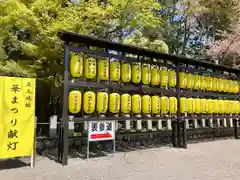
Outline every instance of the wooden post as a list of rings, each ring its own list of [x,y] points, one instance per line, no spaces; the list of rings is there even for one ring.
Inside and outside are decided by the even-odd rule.
[[[162,130],[163,129],[162,122],[162,121],[163,120],[159,119],[157,121],[157,128],[158,130]],[[158,117],[160,117],[160,115],[155,115]]]
[[[142,120],[138,120],[136,121],[137,129],[136,127],[137,131],[141,131],[142,129]],[[136,115],[137,118],[138,116],[138,118],[142,116],[140,115]]]
[[[50,117],[50,121],[49,132],[50,137],[53,138],[57,136],[57,117],[58,119],[57,115],[54,115]]]
[[[33,144],[33,150],[31,158],[31,168],[34,168],[35,167],[36,157],[36,134],[37,122],[37,118],[35,115],[34,122],[34,134],[33,139],[34,137]]]
[[[131,131],[131,120],[129,119],[131,119],[129,114],[125,114],[124,116],[130,118],[126,120],[125,121],[125,130],[127,131]]]
[[[152,120],[148,119],[147,122],[147,129],[150,131],[152,131]],[[147,117],[151,117],[151,115],[147,115]]]
[[[167,119],[166,121],[167,125],[167,130],[172,130],[171,119]],[[166,116],[168,116],[167,114]]]

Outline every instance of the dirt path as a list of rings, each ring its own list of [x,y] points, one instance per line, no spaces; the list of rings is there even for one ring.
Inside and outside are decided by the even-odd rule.
[[[202,180],[240,180],[240,140],[218,140],[220,141],[193,144],[189,144],[188,149],[177,149],[165,147],[161,148],[138,151],[139,152],[118,153],[113,157],[106,157],[91,159],[88,162],[81,159],[69,159],[69,165],[64,167],[50,160],[40,157],[37,158],[36,167],[34,170],[29,167],[24,167],[6,170],[0,170],[0,179],[3,180],[66,180],[149,180]],[[0,168],[4,165],[0,161]]]

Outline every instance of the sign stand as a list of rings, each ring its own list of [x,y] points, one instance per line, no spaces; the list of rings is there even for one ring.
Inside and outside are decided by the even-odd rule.
[[[89,153],[90,145],[89,136],[88,134],[87,141],[87,161],[89,158]],[[88,133],[89,135],[89,130],[90,124],[88,120],[87,125]]]
[[[116,146],[116,141],[114,137],[113,142],[113,158],[115,156]]]
[[[36,135],[37,121],[36,116],[34,119],[34,133],[33,148],[33,152],[31,158],[31,168],[34,168],[35,167],[36,157]]]
[[[116,146],[115,135],[115,128],[116,122],[114,121],[108,120],[110,121],[92,121],[88,120],[87,126],[88,130],[87,147],[87,160],[89,159],[90,149],[90,142],[103,141],[112,140],[113,144],[113,157],[115,154],[115,149],[116,151],[115,144]],[[110,127],[112,128],[109,128]]]
[[[118,122],[114,121],[113,125],[114,123],[114,133],[113,146],[113,157],[114,157],[116,149],[116,137],[115,139],[116,135],[115,137],[116,129],[116,123]]]

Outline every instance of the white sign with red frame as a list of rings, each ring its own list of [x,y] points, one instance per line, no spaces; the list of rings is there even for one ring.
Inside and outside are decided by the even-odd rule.
[[[115,121],[89,121],[88,124],[88,141],[92,142],[93,141],[99,141],[114,140],[115,138]]]

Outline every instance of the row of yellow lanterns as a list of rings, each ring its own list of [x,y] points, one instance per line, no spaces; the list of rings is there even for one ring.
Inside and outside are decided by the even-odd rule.
[[[116,82],[120,81],[127,83],[132,82],[136,84],[143,83],[141,84],[147,85],[167,87],[176,87],[176,72],[165,67],[159,67],[156,65],[152,65],[145,63],[131,63],[123,62],[121,65],[119,61],[114,61],[110,63],[110,68],[109,67],[109,61],[105,59],[98,60],[98,68],[97,65],[97,60],[91,57],[84,59],[80,56],[73,55],[70,61],[70,72],[72,77],[78,78],[83,76],[88,79],[95,79],[98,71],[98,79],[107,81],[109,78],[109,74],[110,74],[110,80]],[[229,80],[227,79],[208,76],[195,74],[190,73],[180,72],[179,76],[180,80],[180,88],[185,89],[193,89],[197,90],[221,92],[230,93],[239,93],[239,85],[238,81],[234,80]]]
[[[174,70],[167,70],[167,68],[163,67],[159,69],[159,67],[155,65],[145,64],[137,63],[133,63],[132,64],[124,62],[121,65],[119,61],[114,61],[110,63],[110,80],[116,82],[121,80],[126,83],[132,82],[138,84],[141,82],[146,85],[150,84],[154,86],[160,85],[163,87],[174,87],[176,84],[176,74]],[[98,79],[107,81],[109,78],[109,61],[105,59],[99,60],[98,64],[98,68],[97,70],[96,59],[92,58],[87,58],[83,60],[80,56],[72,56],[71,60],[70,67],[71,76],[78,78],[83,76],[89,79],[95,79],[98,70]]]
[[[101,114],[107,113],[108,108],[111,113],[116,113],[131,114],[129,113],[138,114],[161,114],[159,113],[165,114],[169,113],[175,114],[177,110],[177,101],[175,97],[171,97],[161,96],[163,97],[145,95],[141,96],[138,94],[131,95],[126,93],[122,94],[114,93],[99,92],[96,94],[91,91],[86,91],[83,96],[83,109],[85,113],[90,114],[96,111]],[[82,92],[75,90],[69,93],[69,111],[74,114],[81,112],[82,98]]]
[[[240,114],[240,101],[234,100],[227,100],[215,99],[195,98],[190,98],[180,97],[180,112],[183,114],[187,113],[190,114]]]
[[[180,88],[195,89],[197,90],[198,89],[202,90],[218,92],[233,93],[238,93],[239,91],[239,84],[237,80],[231,80],[222,78],[207,76],[182,72],[181,72],[179,73],[180,83]]]
[[[152,95],[154,96],[146,95],[142,95],[137,94],[131,95],[126,93],[122,94],[115,93],[97,92],[88,91],[83,93],[83,109],[84,113],[89,114],[96,112],[100,114],[105,114],[108,110],[112,113],[133,114],[137,115],[140,114],[150,115],[171,114],[176,114],[177,110],[177,101],[176,97],[171,97]],[[187,113],[190,114],[240,114],[240,101],[229,100],[207,99],[194,98],[190,98],[180,97],[180,112],[183,114]],[[80,112],[82,107],[82,91],[74,90],[69,93],[69,113],[76,114]]]

